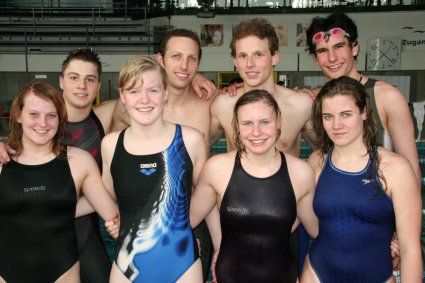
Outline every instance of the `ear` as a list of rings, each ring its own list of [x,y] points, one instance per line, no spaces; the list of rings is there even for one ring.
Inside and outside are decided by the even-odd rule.
[[[359,45],[356,41],[354,44],[353,42],[352,49],[352,56],[355,57],[358,55],[359,51]]]
[[[367,110],[365,107],[365,109],[361,115],[362,115],[362,117],[363,121],[367,120]]]
[[[63,86],[64,82],[63,81],[64,79],[62,75],[60,75],[59,78],[59,84],[62,91],[64,88]]]
[[[166,102],[167,102],[168,98],[168,87],[166,87],[164,91],[164,97],[163,101]]]
[[[272,65],[274,66],[278,64],[280,58],[280,54],[279,51],[276,51],[272,56]]]
[[[124,104],[125,106],[125,95],[122,89],[123,88],[119,88],[120,99],[123,105]]]
[[[157,56],[157,60],[159,64],[160,64],[163,69],[164,67],[164,59],[160,53],[158,51]]]

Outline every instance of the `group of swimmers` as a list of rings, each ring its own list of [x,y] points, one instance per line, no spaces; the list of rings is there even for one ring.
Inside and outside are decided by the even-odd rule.
[[[405,116],[406,103],[397,89],[377,81],[373,87],[374,97],[369,96],[364,85],[371,80],[357,71],[353,62],[358,51],[356,26],[345,14],[333,14],[326,18],[314,19],[307,32],[307,42],[316,61],[326,67],[330,81],[313,93],[297,92],[275,84],[271,74],[279,59],[277,36],[271,24],[261,18],[243,22],[236,27],[231,45],[233,59],[244,84],[233,95],[217,95],[213,101],[196,98],[195,76],[202,55],[198,35],[186,30],[174,30],[166,37],[156,60],[149,56],[140,55],[130,59],[122,66],[119,76],[119,100],[102,105],[93,111],[91,104],[99,88],[100,70],[95,53],[88,50],[73,50],[64,63],[60,83],[63,95],[46,83],[35,82],[25,86],[12,103],[9,140],[1,152],[0,195],[0,282],[79,282],[85,263],[78,248],[74,218],[97,211],[105,221],[111,235],[117,238],[116,256],[108,280],[112,282],[202,282],[206,279],[193,229],[206,217],[217,259],[215,269],[217,282],[395,282],[390,244],[395,232],[398,238],[401,276],[403,282],[422,282],[422,264],[420,243],[421,211],[420,186],[413,153],[405,147],[413,136],[413,126],[407,123],[402,130],[394,118],[390,103],[384,101],[400,102],[401,122],[412,123]],[[292,239],[301,223],[314,240],[302,270],[298,265]],[[226,137],[229,152],[208,158],[209,142]],[[301,134],[316,149],[307,162],[298,158]],[[396,154],[383,148],[378,133],[390,135]],[[98,158],[98,165],[89,153],[68,144],[82,147]],[[202,88],[213,89],[207,82],[201,81]],[[82,127],[66,133],[69,125]],[[84,143],[80,146],[78,140],[82,134]],[[212,114],[206,118],[204,108]],[[378,132],[377,123],[384,129]],[[85,196],[79,198],[81,188]]]

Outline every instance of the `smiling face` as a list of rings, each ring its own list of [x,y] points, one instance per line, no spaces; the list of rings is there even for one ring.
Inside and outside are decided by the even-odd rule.
[[[167,44],[164,57],[158,52],[158,61],[165,70],[167,77],[167,82],[168,86],[179,89],[183,89],[188,87],[196,74],[200,62],[199,55],[199,47],[197,42],[190,38],[186,37],[171,37]]]
[[[100,80],[97,68],[93,63],[80,60],[72,60],[64,71],[62,76],[60,78],[60,86],[63,91],[63,95],[67,105],[73,108],[80,109],[91,108],[94,101],[100,89]]]
[[[58,129],[59,119],[57,110],[52,102],[44,99],[31,93],[29,93],[24,100],[24,105],[17,121],[22,127],[22,139],[23,143],[30,143],[38,145],[49,145],[56,134]]]
[[[351,96],[345,95],[335,95],[335,96],[324,98],[322,104],[322,120],[323,126],[329,138],[331,139],[335,146],[344,146],[358,142],[363,143],[363,123],[366,118],[367,113],[364,110],[362,114]]]
[[[153,69],[144,71],[136,80],[134,86],[130,88],[126,88],[126,86],[131,86],[134,81],[129,81],[127,85],[120,89],[120,94],[121,100],[125,106],[131,120],[141,125],[150,125],[162,118],[164,104],[167,98],[167,93],[161,76],[158,70]]]
[[[256,36],[249,36],[238,40],[235,44],[235,52],[236,50],[235,58],[233,58],[234,64],[245,84],[251,88],[260,88],[268,83],[274,83],[273,78],[273,66],[277,64],[279,60],[279,53],[271,54],[268,39],[261,39]]]
[[[355,56],[357,56],[359,49],[357,43],[350,47],[350,43],[347,37],[343,36],[329,36],[328,40],[323,40],[316,43],[315,58],[316,63],[322,70],[329,79],[334,79],[343,76],[348,76],[354,78],[358,77],[358,74],[355,63]]]
[[[278,133],[279,123],[278,125],[276,114],[271,106],[262,101],[258,101],[253,103],[240,106],[237,113],[238,127],[240,138],[247,153],[261,154],[275,147]]]

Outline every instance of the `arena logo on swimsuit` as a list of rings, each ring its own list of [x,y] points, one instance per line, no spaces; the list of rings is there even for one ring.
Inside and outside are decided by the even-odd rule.
[[[35,186],[37,187],[32,187],[24,188],[23,190],[25,193],[30,192],[41,191],[45,191],[47,189],[46,186]]]
[[[157,163],[148,163],[146,164],[140,164],[140,168],[141,168],[140,172],[145,175],[148,176],[156,172]]]

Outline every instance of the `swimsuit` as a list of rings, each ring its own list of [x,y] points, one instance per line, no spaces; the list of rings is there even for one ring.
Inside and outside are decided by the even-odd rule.
[[[376,104],[374,88],[377,81],[377,80],[370,78],[369,78],[365,84],[364,86],[370,98],[372,108],[376,122],[377,126],[377,142],[385,148],[391,151],[394,151],[394,149],[392,141],[390,134],[386,131],[385,130],[380,119]]]
[[[121,217],[120,231],[117,243],[117,254],[115,262],[123,274],[132,282],[149,282],[174,283],[191,267],[198,257],[196,246],[189,219],[190,198],[192,187],[192,163],[185,146],[181,130],[181,126],[177,125],[174,138],[170,146],[162,152],[146,155],[133,155],[127,152],[124,146],[125,130],[120,133],[111,165],[111,172]]]
[[[0,176],[0,274],[8,283],[43,283],[55,281],[67,271],[78,261],[77,244],[74,226],[75,211],[77,198],[76,190],[69,165],[65,153],[65,158],[56,158],[44,164],[36,165],[24,165],[11,160],[8,164],[4,164]]]
[[[111,267],[111,263],[101,239],[99,228],[99,218],[96,212],[87,215],[79,217],[75,219],[75,228],[77,236],[78,249],[79,253],[81,282],[85,283],[105,283],[109,282],[109,276]],[[102,165],[101,152],[101,141],[105,134],[101,123],[92,109],[89,115],[86,119],[79,122],[68,122],[67,127],[67,132],[66,143],[84,150],[90,153],[95,159],[100,169]]]
[[[275,174],[266,178],[259,178],[249,175],[243,168],[238,153],[235,159],[235,165],[220,208],[222,235],[222,242],[216,268],[218,282],[222,283],[235,282],[239,283],[260,282],[281,282],[288,283],[297,281],[297,265],[290,247],[290,241],[291,229],[297,215],[296,206],[296,200],[288,172],[285,155],[281,153],[281,167]]]
[[[392,276],[392,258],[390,252],[390,244],[395,228],[395,217],[392,202],[382,189],[381,183],[373,172],[373,166],[371,160],[363,170],[355,173],[342,171],[333,166],[331,159],[332,151],[330,151],[323,169],[319,178],[313,204],[315,212],[319,219],[319,235],[313,242],[309,253],[311,265],[322,282],[366,283],[373,282],[384,282]]]

